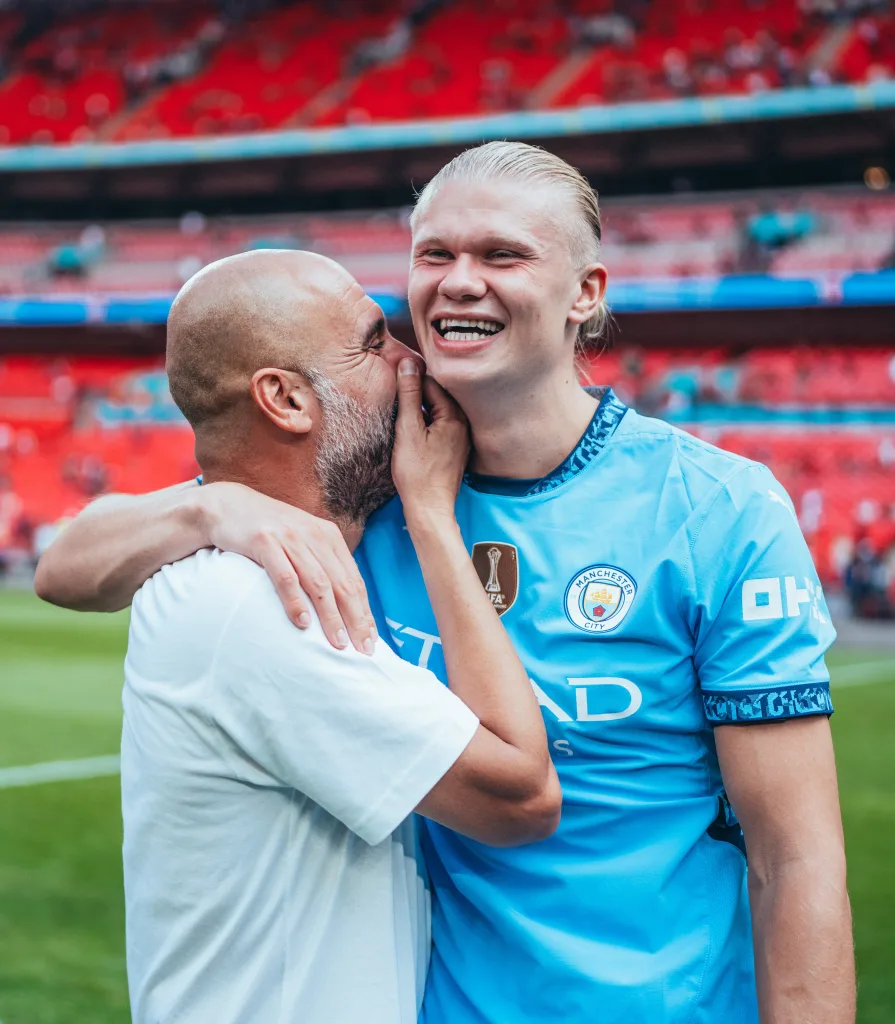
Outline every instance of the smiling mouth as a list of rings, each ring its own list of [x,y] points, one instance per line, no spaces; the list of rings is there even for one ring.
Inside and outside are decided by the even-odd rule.
[[[441,337],[449,341],[477,341],[495,336],[503,330],[505,325],[499,321],[476,319],[440,319],[432,321],[432,326]]]

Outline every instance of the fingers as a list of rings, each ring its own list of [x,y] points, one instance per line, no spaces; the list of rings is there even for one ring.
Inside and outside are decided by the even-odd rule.
[[[398,426],[400,430],[409,427],[420,428],[424,426],[422,411],[423,398],[422,391],[423,384],[419,366],[416,360],[405,358],[399,362],[397,376],[397,391],[399,407],[398,418]]]
[[[309,548],[305,547],[293,555],[300,584],[313,604],[324,633],[332,646],[342,649],[348,646],[349,637],[336,600],[333,586],[328,573],[315,554]]]
[[[432,377],[427,375],[423,380],[422,389],[422,396],[426,406],[430,409],[430,413],[433,420],[446,419],[456,419],[466,423],[466,418],[456,401]]]
[[[323,529],[313,539],[314,551],[305,543],[293,540],[287,552],[281,543],[273,540],[265,546],[258,560],[271,579],[290,620],[301,628],[307,628],[312,622],[310,604],[314,608],[324,633],[332,646],[343,650],[351,642],[357,650],[367,654],[372,653],[376,632],[363,580],[338,528],[332,526],[332,532]]]
[[[362,653],[371,654],[376,636],[375,622],[370,608],[366,588],[358,567],[337,527],[332,527],[333,536],[316,548],[316,556],[328,579],[341,621],[353,646]]]
[[[291,621],[301,628],[307,628],[311,623],[310,605],[299,581],[298,573],[292,561],[280,545],[271,540],[258,555],[258,561],[273,583],[282,604]]]

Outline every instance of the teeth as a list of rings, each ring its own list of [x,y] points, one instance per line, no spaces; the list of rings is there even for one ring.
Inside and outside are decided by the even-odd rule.
[[[440,330],[444,332],[452,328],[469,328],[473,327],[483,331],[495,333],[500,330],[500,326],[497,322],[486,320],[454,319],[441,319],[439,322]]]

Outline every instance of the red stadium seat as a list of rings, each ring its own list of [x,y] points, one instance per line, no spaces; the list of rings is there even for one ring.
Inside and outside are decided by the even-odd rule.
[[[643,22],[627,41],[585,44],[577,36],[589,19],[613,11],[603,0],[579,0],[564,11],[547,4],[502,0],[486,8],[469,0],[442,5],[390,57],[362,59],[359,48],[386,37],[395,26],[396,8],[384,0],[355,0],[353,17],[313,2],[284,5],[230,24],[216,20],[210,8],[167,5],[160,16],[145,8],[93,10],[55,22],[20,51],[5,54],[12,70],[0,85],[0,143],[88,141],[96,137],[123,140],[270,129],[293,124],[333,125],[348,122],[460,116],[538,104],[552,107],[703,94],[732,93],[785,85],[777,57],[786,50],[796,85],[804,60],[827,27],[802,15],[797,0],[692,4],[683,0],[646,6]],[[890,12],[856,19],[830,70],[834,78],[857,82],[889,74],[895,69],[895,20]],[[17,16],[0,13],[0,57],[14,34]],[[153,69],[165,61],[181,61],[176,71],[153,78]]]
[[[806,349],[752,350],[733,359],[723,348],[686,350],[632,349],[610,352],[592,363],[585,376],[595,381],[611,381],[620,395],[642,411],[670,414],[711,442],[769,465],[793,499],[824,580],[836,579],[842,568],[842,555],[857,536],[868,537],[883,550],[895,539],[895,427],[869,427],[856,417],[852,426],[823,421],[823,412],[895,407],[895,356],[892,349],[828,347]],[[6,478],[22,502],[24,516],[32,523],[51,521],[72,513],[102,490],[146,491],[189,478],[196,473],[192,434],[172,409],[160,371],[161,359],[72,356],[64,359],[18,355],[0,358],[0,479]],[[746,426],[705,427],[699,417],[706,405],[724,410],[727,420],[736,420],[741,406],[766,408],[766,419],[750,417]],[[790,424],[774,418],[775,406],[811,415],[818,423],[809,429],[796,417]]]

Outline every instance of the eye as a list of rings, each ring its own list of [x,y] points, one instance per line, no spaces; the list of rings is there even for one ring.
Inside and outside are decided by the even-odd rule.
[[[496,250],[488,254],[488,258],[492,260],[503,260],[519,258],[520,254],[507,250]]]
[[[445,250],[439,249],[430,249],[421,253],[422,258],[432,260],[446,260],[452,258],[451,253]]]
[[[368,351],[372,351],[378,353],[384,349],[386,342],[384,337],[370,343],[368,346]]]

